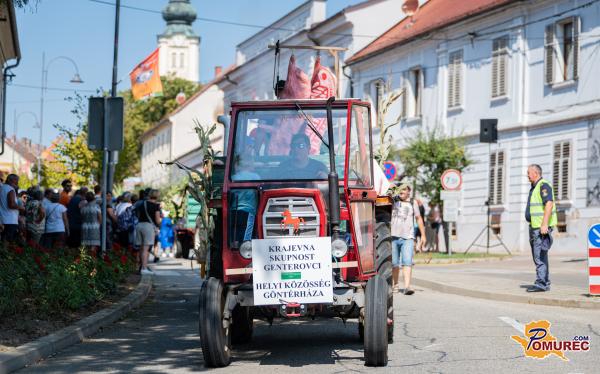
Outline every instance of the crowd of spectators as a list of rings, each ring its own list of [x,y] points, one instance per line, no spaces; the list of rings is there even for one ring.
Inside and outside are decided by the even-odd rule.
[[[74,248],[84,247],[92,253],[99,254],[101,249],[102,205],[102,190],[100,186],[90,188],[83,186],[74,191],[72,181],[67,179],[62,182],[61,189],[32,187],[26,190],[19,190],[19,176],[10,173],[0,185],[0,236],[3,242],[12,242],[36,244],[48,248],[54,248],[66,246]],[[148,263],[149,256],[153,254],[154,262],[158,262],[159,256],[157,252],[160,232],[163,257],[175,255],[171,250],[174,242],[174,231],[167,212],[161,209],[159,190],[147,188],[140,190],[138,194],[126,192],[115,198],[110,191],[106,193],[106,250],[111,250],[115,243],[125,248],[130,248],[138,253],[138,259],[141,273],[151,272]]]

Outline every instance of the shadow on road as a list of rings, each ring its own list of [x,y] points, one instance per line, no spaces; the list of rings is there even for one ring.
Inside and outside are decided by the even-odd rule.
[[[252,342],[235,347],[233,351],[233,361],[256,361],[261,365],[281,365],[291,367],[301,367],[306,365],[339,363],[345,360],[353,360],[362,359],[363,345],[359,340],[357,321],[347,321],[345,325],[338,319],[318,319],[314,321],[275,321],[272,327],[266,322],[256,320]]]

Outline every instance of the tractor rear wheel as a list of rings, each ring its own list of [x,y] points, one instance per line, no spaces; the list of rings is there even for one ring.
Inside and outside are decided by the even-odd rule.
[[[238,305],[233,309],[232,314],[231,339],[233,345],[248,343],[252,339],[253,327],[253,317],[249,307],[245,306]]]
[[[388,339],[389,343],[393,343],[394,327],[393,293],[392,284],[392,247],[391,232],[389,220],[385,220],[382,222],[377,222],[376,227],[376,235],[375,242],[377,255],[376,260],[377,271],[385,280],[388,284],[387,297],[387,307],[388,329]]]
[[[372,277],[367,283],[365,294],[365,310],[364,333],[364,351],[365,365],[370,366],[386,366],[388,361],[388,337],[387,310],[386,305],[388,284],[384,278],[379,274]]]
[[[225,295],[223,281],[212,277],[203,283],[200,293],[199,304],[199,331],[203,356],[206,367],[220,367],[229,366],[231,359],[231,341],[230,328],[224,328],[223,315],[225,304]]]

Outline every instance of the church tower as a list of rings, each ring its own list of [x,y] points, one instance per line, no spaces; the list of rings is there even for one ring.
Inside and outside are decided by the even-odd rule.
[[[159,58],[159,75],[164,76],[173,75],[194,82],[199,82],[199,51],[200,37],[195,34],[191,25],[195,20],[197,15],[189,0],[169,0],[169,2],[162,12],[163,19],[167,22],[167,26],[164,32],[158,36],[158,46],[160,47]]]

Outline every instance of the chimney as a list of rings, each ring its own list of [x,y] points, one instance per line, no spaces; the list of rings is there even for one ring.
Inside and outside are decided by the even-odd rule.
[[[219,76],[220,74],[221,76],[222,70],[222,66],[215,66],[214,71],[214,76],[215,78]]]

